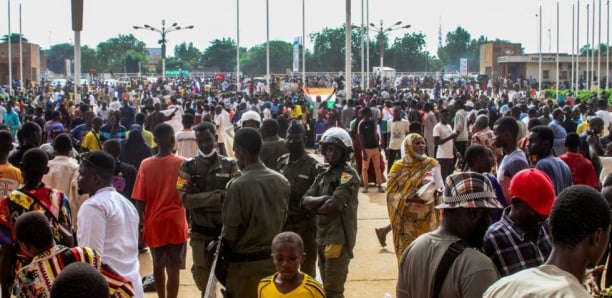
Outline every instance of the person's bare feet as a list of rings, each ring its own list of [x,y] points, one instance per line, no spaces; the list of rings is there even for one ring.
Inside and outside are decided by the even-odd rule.
[[[386,238],[387,232],[386,234],[385,228],[375,228],[375,232],[377,236],[379,242],[382,247],[386,247]]]

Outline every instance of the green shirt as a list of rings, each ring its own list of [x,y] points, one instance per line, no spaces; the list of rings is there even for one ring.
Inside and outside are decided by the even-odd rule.
[[[259,155],[262,162],[269,168],[278,171],[278,166],[277,162],[280,157],[288,152],[288,148],[285,140],[277,136],[271,136],[263,139],[262,147]]]
[[[353,257],[352,250],[356,242],[357,224],[358,192],[360,184],[359,174],[352,168],[348,165],[334,168],[329,168],[317,176],[316,180],[305,195],[312,196],[330,195],[336,202],[339,209],[338,213],[329,214],[325,215],[321,214],[317,214],[317,245],[323,245],[345,243],[349,250],[349,256]]]
[[[313,183],[318,174],[322,169],[322,165],[308,154],[304,153],[302,156],[295,160],[290,160],[290,154],[285,154],[278,159],[279,172],[286,177],[290,184],[291,188],[289,199],[289,206],[287,223],[291,224],[295,224],[310,218],[314,218],[314,214],[305,210],[300,207],[300,202],[303,196]]]
[[[221,213],[222,209],[222,202],[221,197],[225,190],[226,185],[231,179],[240,175],[237,163],[232,159],[216,154],[210,159],[197,155],[184,161],[179,170],[179,180],[177,187],[181,200],[185,208],[191,211],[192,232],[194,231],[193,225],[199,226],[211,229],[221,229],[222,225]],[[189,194],[183,191],[179,185],[181,178],[185,181],[190,181],[196,184],[198,188],[201,192],[197,193]]]

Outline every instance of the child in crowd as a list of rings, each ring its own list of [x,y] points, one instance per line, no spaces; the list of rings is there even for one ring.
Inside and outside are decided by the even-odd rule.
[[[274,275],[265,278],[260,281],[258,288],[258,298],[275,297],[301,297],[316,298],[325,296],[321,284],[312,277],[307,274],[300,271],[300,267],[303,263],[305,258],[303,242],[300,236],[293,232],[282,232],[275,236],[272,242],[272,258],[277,271]]]
[[[20,170],[12,165],[8,162],[8,158],[10,153],[14,147],[12,143],[12,136],[8,130],[0,130],[0,196],[2,197],[7,196],[11,192],[16,189],[17,189],[19,185],[23,183],[22,175]]]
[[[176,142],[176,154],[181,157],[188,158],[192,157],[196,155],[198,150],[198,147],[195,136],[195,132],[192,128],[194,121],[194,116],[190,114],[183,114],[182,120],[183,130],[176,132],[175,136]]]

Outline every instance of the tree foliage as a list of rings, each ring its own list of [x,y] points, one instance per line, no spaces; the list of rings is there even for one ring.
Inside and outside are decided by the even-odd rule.
[[[62,43],[60,44],[56,44],[51,46],[49,50],[45,51],[44,55],[46,56],[47,62],[47,68],[52,71],[56,73],[66,73],[65,60],[74,58],[74,49],[72,44],[66,43]],[[82,57],[82,61],[85,61],[84,57]]]
[[[293,45],[290,43],[282,41],[270,41],[270,73],[285,73],[287,68],[292,68],[293,50]],[[266,44],[264,43],[253,47],[248,50],[244,58],[241,57],[241,70],[244,74],[249,75],[266,74]]]
[[[22,39],[23,44],[24,43],[28,43],[28,39],[21,34],[21,35],[18,33],[11,33],[10,38],[11,43],[19,43],[20,41],[20,35]],[[3,35],[1,39],[0,37],[0,43],[8,43],[9,38],[8,35]]]
[[[213,40],[208,48],[204,50],[203,55],[201,61],[201,65],[205,67],[216,68],[220,71],[225,72],[230,72],[235,71],[236,63],[236,42],[230,38],[226,39],[225,38],[221,39],[217,39]],[[242,48],[241,50],[241,57],[242,55]]]
[[[145,43],[135,38],[132,34],[126,35],[117,35],[117,37],[111,38],[104,42],[98,44],[97,48],[98,72],[124,72],[127,66],[128,52],[132,51],[130,54],[130,61],[135,58],[136,53],[141,53],[146,58]]]
[[[446,44],[442,47],[438,49],[438,56],[443,64],[446,71],[459,71],[460,58],[468,58],[468,69],[471,70],[479,69],[480,57],[480,46],[486,43],[494,42],[495,43],[510,43],[509,41],[497,39],[493,40],[490,40],[486,37],[481,35],[478,39],[472,39],[468,31],[459,26],[455,31],[446,33]]]
[[[310,38],[313,43],[314,64],[311,68],[318,69],[315,71],[334,71],[343,70],[345,64],[344,60],[345,54],[345,27],[343,24],[341,27],[335,28],[325,28],[320,32],[310,34]]]
[[[425,71],[428,66],[430,58],[428,52],[424,51],[426,44],[425,39],[425,35],[421,33],[412,33],[410,34],[406,34],[400,38],[396,38],[392,46],[385,55],[386,64],[396,69],[400,69],[408,71]]]
[[[438,48],[437,56],[426,51],[426,36],[421,33],[407,33],[390,41],[386,32],[380,36],[385,54],[385,66],[393,67],[399,72],[409,72],[438,71],[444,69],[448,71],[455,71],[459,69],[459,58],[468,58],[469,70],[478,69],[480,45],[489,42],[509,42],[502,40],[488,40],[484,35],[473,40],[469,32],[459,26],[455,30],[447,33],[445,46]],[[116,36],[98,44],[95,49],[84,46],[81,51],[82,59],[82,68],[84,72],[94,68],[99,72],[119,73],[123,72],[138,73],[138,64],[147,65],[147,58],[144,42],[135,38],[132,34]],[[174,47],[174,57],[166,57],[166,69],[206,69],[223,72],[234,72],[236,68],[236,41],[230,38],[214,39],[207,48],[201,51],[190,42],[183,42]],[[311,33],[309,37],[312,49],[306,49],[306,71],[311,72],[342,72],[345,68],[345,24],[335,28],[325,28],[318,32]],[[266,45],[264,43],[248,48],[240,48],[240,60],[241,72],[248,76],[260,76],[266,73]],[[285,73],[287,69],[292,67],[293,51],[292,43],[277,40],[270,42],[270,72],[275,73]],[[66,43],[54,45],[42,54],[46,56],[48,68],[57,73],[65,73],[65,59],[74,59],[73,45]],[[351,45],[352,57],[351,61],[353,71],[358,72],[361,67],[362,28],[351,29],[352,40]],[[368,58],[371,72],[373,67],[378,66],[380,57],[379,38],[374,37],[363,41],[369,43],[370,53]],[[20,34],[11,34],[11,40],[18,40]],[[157,73],[161,71],[161,60],[156,68]],[[607,47],[603,45],[599,48],[603,52],[607,51]],[[5,42],[9,37],[5,35],[0,41]],[[589,51],[585,46],[582,52]]]
[[[203,56],[201,52],[194,46],[192,42],[188,43],[184,42],[174,47],[174,55],[176,59],[182,61],[183,65],[180,65],[184,68],[196,68],[199,64]]]

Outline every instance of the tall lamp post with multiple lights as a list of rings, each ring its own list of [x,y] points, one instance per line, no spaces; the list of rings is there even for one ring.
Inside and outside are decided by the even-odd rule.
[[[377,37],[379,48],[380,62],[381,76],[384,65],[384,53],[385,47],[384,43],[385,39],[385,33],[396,30],[403,29],[407,29],[411,27],[411,25],[405,25],[401,26],[402,22],[399,21],[392,25],[386,28],[383,26],[383,22],[381,19],[380,23],[380,27],[377,27],[374,23],[370,23],[370,27],[369,29],[377,33]]]
[[[165,20],[162,20],[162,25],[161,29],[156,28],[146,24],[142,26],[133,26],[133,29],[140,29],[153,31],[157,32],[161,34],[161,39],[157,42],[161,44],[162,56],[162,73],[163,79],[165,82],[166,77],[165,73],[166,67],[165,68],[166,58],[166,34],[175,31],[187,29],[192,29],[195,27],[191,25],[184,27],[179,26],[176,22],[169,26],[170,27],[165,27]]]

